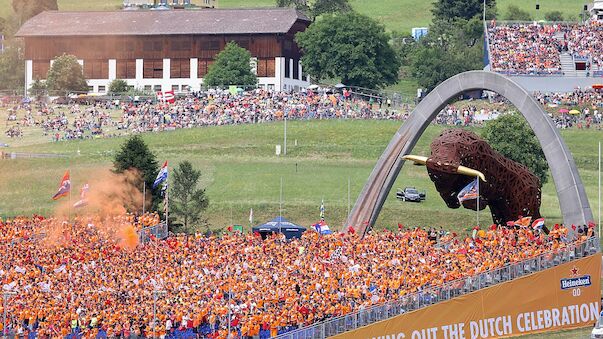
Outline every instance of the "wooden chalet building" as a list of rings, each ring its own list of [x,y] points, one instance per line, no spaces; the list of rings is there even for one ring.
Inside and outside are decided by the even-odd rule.
[[[52,11],[44,12],[28,20],[16,34],[25,42],[25,85],[27,91],[35,79],[44,80],[54,58],[64,53],[75,55],[81,64],[91,92],[104,93],[113,79],[124,79],[130,85],[143,90],[173,90],[177,92],[200,89],[204,76],[215,57],[230,40],[251,51],[252,59],[250,63],[259,78],[259,87],[278,90],[297,90],[309,85],[308,78],[304,73],[299,61],[301,53],[294,40],[295,34],[306,29],[311,22],[306,16],[294,9],[284,8],[263,9],[215,9],[193,10],[89,12],[64,12]]]

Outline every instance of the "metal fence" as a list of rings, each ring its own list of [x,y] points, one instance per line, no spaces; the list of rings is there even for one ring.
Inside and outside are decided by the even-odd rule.
[[[154,226],[144,228],[138,232],[140,244],[144,244],[152,240],[151,236],[157,239],[163,239],[167,238],[168,234],[168,228],[166,222],[161,223]]]
[[[546,253],[518,263],[508,264],[501,268],[485,272],[478,275],[453,281],[440,286],[426,288],[420,291],[386,303],[359,310],[343,316],[337,317],[283,334],[276,337],[283,339],[321,339],[336,335],[405,313],[416,310],[497,284],[511,280],[600,252],[600,240],[597,236],[580,243],[570,244],[566,249]]]

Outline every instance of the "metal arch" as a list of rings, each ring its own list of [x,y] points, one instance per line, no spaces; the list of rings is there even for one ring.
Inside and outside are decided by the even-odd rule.
[[[594,218],[587,197],[572,155],[560,135],[553,122],[537,101],[523,88],[508,77],[493,72],[481,71],[469,71],[452,77],[440,84],[419,103],[394,136],[378,161],[348,217],[347,224],[362,234],[374,225],[386,199],[404,163],[403,155],[411,154],[413,148],[429,124],[446,105],[450,100],[467,91],[486,89],[497,93],[508,99],[522,114],[534,132],[539,141],[551,170],[557,193],[563,218],[565,224],[585,225]]]

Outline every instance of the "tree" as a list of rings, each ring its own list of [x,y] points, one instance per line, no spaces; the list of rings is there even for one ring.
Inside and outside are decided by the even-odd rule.
[[[20,21],[20,24],[22,24],[30,18],[44,11],[49,10],[58,10],[57,0],[12,0],[12,7],[17,17]]]
[[[111,93],[117,94],[121,93],[124,93],[128,91],[128,85],[126,81],[121,79],[116,79],[110,82],[108,89],[110,94]]]
[[[159,171],[157,161],[155,156],[150,150],[145,142],[139,135],[135,135],[126,140],[122,145],[121,148],[115,155],[113,163],[114,167],[114,172],[119,173],[123,173],[129,170],[136,170],[142,179],[146,184],[146,190],[152,192],[154,210],[158,205],[160,200],[160,188],[152,189],[154,181]],[[143,187],[139,187],[139,191],[143,191]],[[140,182],[138,186],[142,186]]]
[[[173,214],[181,218],[185,230],[189,230],[189,226],[200,221],[203,213],[209,205],[209,201],[205,194],[205,190],[198,188],[199,180],[201,176],[201,171],[195,170],[189,161],[182,161],[173,172],[173,184],[170,192],[172,199],[171,209]]]
[[[88,91],[87,83],[83,75],[82,67],[75,56],[63,54],[55,59],[47,75],[47,81],[46,83],[49,90],[61,92],[66,91]]]
[[[224,50],[217,55],[215,61],[210,67],[204,79],[204,83],[208,86],[219,86],[221,87],[229,85],[254,86],[257,84],[257,76],[252,73],[250,63],[251,55],[249,51],[244,48],[240,47],[234,42],[230,41],[226,46]]]
[[[482,17],[483,9],[483,0],[439,0],[434,3],[432,11],[436,20],[442,20],[446,21],[450,20],[461,19],[469,20],[477,16]],[[493,19],[496,15],[496,0],[486,0],[486,19]]]
[[[321,15],[327,14],[338,13],[342,13],[349,12],[353,10],[351,6],[347,0],[316,0],[313,5],[311,9],[311,16],[315,18]]]
[[[305,71],[316,80],[339,78],[346,85],[374,88],[378,88],[397,82],[400,63],[395,51],[389,43],[389,37],[386,33],[384,27],[369,17],[352,12],[334,16],[329,14],[313,24],[306,31],[296,34],[296,40],[304,53],[301,61]]]
[[[22,90],[24,86],[24,80],[25,64],[22,53],[22,45],[19,41],[11,40],[5,44],[5,50],[0,56],[0,90]]]
[[[410,69],[413,76],[417,79],[420,86],[430,91],[440,83],[452,76],[465,71],[480,69],[483,67],[483,46],[481,42],[483,38],[483,27],[481,22],[477,17],[470,20],[458,19],[451,21],[435,21],[430,28],[430,32],[417,43],[417,47],[411,57]]]
[[[352,6],[350,5],[348,0],[314,0],[311,5],[308,0],[276,0],[277,7],[294,7],[299,10],[302,11],[312,18],[315,18],[321,15],[326,14],[339,13],[352,11]]]
[[[523,10],[518,7],[514,5],[509,5],[507,8],[507,12],[505,16],[506,21],[507,20],[524,21],[532,21],[532,19],[531,15],[527,11]]]
[[[550,11],[545,14],[545,20],[548,21],[555,22],[562,21],[564,20],[562,11],[555,10],[554,11]]]
[[[38,100],[45,94],[47,87],[46,89],[46,84],[38,79],[36,79],[32,84],[30,87],[29,91],[30,95],[36,96],[37,100]]]
[[[482,136],[493,148],[504,156],[526,166],[540,179],[541,185],[544,185],[548,179],[548,165],[539,142],[534,133],[525,120],[520,115],[514,114],[507,114],[488,122],[482,132]]]

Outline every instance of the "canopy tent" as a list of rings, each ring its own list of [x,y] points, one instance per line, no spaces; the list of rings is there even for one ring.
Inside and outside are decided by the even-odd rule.
[[[268,235],[272,233],[280,233],[284,234],[287,239],[295,238],[299,238],[306,230],[306,228],[295,224],[283,217],[279,216],[264,224],[253,227],[252,230],[254,233],[257,232],[264,238]]]

